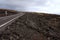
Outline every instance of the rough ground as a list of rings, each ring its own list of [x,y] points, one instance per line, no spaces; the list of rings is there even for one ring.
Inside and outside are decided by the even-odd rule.
[[[6,28],[5,31],[0,33],[0,40],[60,40],[60,16],[58,15],[42,14],[36,14],[28,13],[18,19],[13,23]]]

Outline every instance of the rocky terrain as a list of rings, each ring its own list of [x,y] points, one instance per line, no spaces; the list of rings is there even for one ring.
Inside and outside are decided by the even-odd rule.
[[[43,14],[33,13],[26,13],[26,14],[18,19],[13,23],[7,27],[6,27],[5,31],[0,33],[0,40],[60,40],[60,15],[55,15],[51,14],[53,15],[49,14],[45,14],[41,13]]]

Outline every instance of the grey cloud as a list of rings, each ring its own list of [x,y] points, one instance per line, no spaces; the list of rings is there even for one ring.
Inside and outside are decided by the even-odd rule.
[[[2,1],[0,1],[0,3],[1,5],[0,5],[0,8],[8,8],[8,9],[21,10],[21,11],[27,10],[28,11],[28,8],[29,10],[32,10],[32,9],[29,8],[29,7],[33,7],[34,6],[36,7],[36,6],[39,6],[40,7],[40,6],[44,6],[47,1],[47,0],[2,0]],[[33,10],[34,10],[34,9]]]
[[[19,9],[20,10],[24,10],[24,7],[22,6],[11,5],[5,4],[0,4],[0,8],[10,9],[15,10]]]
[[[24,3],[24,1],[19,1],[21,0],[17,1],[19,0],[14,1],[16,0],[1,0],[0,3],[0,8],[4,8],[17,10],[25,10],[27,5],[27,2]],[[25,5],[25,3],[26,3],[26,4]]]
[[[0,0],[0,8],[7,8],[7,9],[19,10],[19,11],[38,11],[41,12],[42,10],[43,12],[49,12],[49,13],[51,12],[51,13],[54,13],[54,12],[57,13],[58,12],[60,13],[60,7],[59,7],[60,5],[57,5],[57,3],[59,4],[60,3],[59,0],[57,0],[57,3],[55,3],[56,2],[56,0]],[[52,2],[52,3],[48,3],[48,2]],[[48,3],[48,5],[45,4]],[[54,4],[52,5],[52,4]],[[59,2],[59,3],[58,2]]]
[[[49,0],[38,0],[40,1],[36,1],[36,5],[41,6],[45,6],[45,3]]]

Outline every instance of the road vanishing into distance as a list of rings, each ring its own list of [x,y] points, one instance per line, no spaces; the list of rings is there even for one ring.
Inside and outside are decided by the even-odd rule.
[[[24,15],[24,13],[18,13],[13,15],[2,17],[0,17],[0,31],[3,31],[6,27],[7,26],[14,22],[15,20]]]

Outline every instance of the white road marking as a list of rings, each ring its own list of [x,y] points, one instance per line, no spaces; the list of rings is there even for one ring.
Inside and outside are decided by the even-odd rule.
[[[1,27],[5,25],[18,18],[19,17],[21,17],[19,16],[17,17],[16,17],[13,19],[1,25],[0,26]]]

